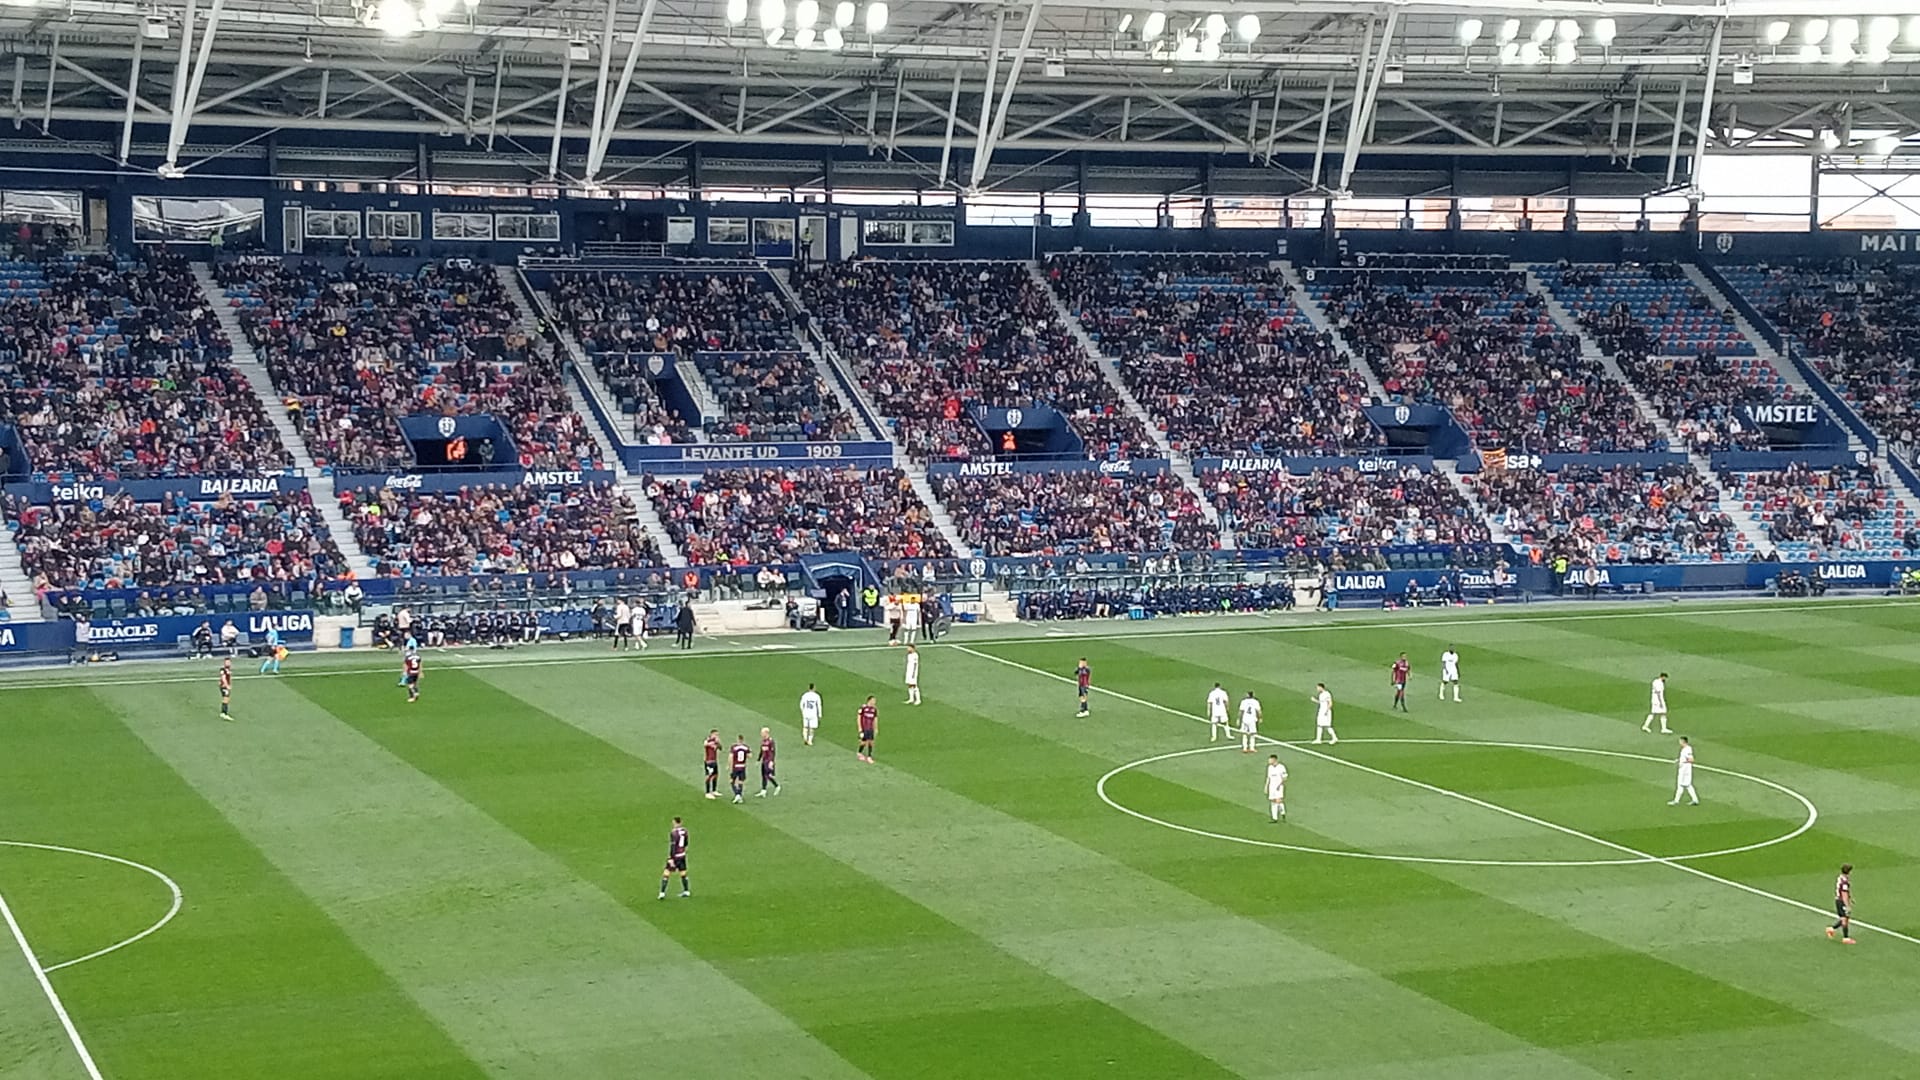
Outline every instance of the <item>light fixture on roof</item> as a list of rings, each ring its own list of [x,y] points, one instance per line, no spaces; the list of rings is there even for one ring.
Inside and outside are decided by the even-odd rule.
[[[1154,9],[1147,14],[1142,24],[1141,31],[1142,42],[1150,44],[1159,39],[1164,32],[1167,21],[1167,16],[1164,10]]]
[[[1204,40],[1220,41],[1224,36],[1227,29],[1226,17],[1217,11],[1206,16],[1204,23]]]
[[[764,31],[784,26],[786,14],[785,0],[759,0],[758,9],[758,21],[760,26]]]
[[[1537,44],[1544,44],[1553,36],[1557,21],[1553,19],[1540,19],[1535,25],[1532,31],[1530,40]]]
[[[1732,68],[1732,84],[1738,86],[1752,85],[1754,81],[1754,65],[1750,62],[1739,62]]]
[[[419,20],[415,8],[406,0],[381,0],[377,9],[376,24],[386,35],[393,37],[403,37],[413,34],[419,27]]]
[[[1191,35],[1183,34],[1179,36],[1177,45],[1175,49],[1175,59],[1182,61],[1194,61],[1199,59],[1200,53],[1200,42]]]
[[[567,50],[568,58],[573,61],[587,61],[590,57],[590,50],[586,42],[582,40],[574,40],[569,42]],[[744,7],[744,0],[742,0],[742,7]]]
[[[1581,32],[1577,21],[1573,19],[1561,19],[1555,27],[1555,36],[1560,42],[1570,44],[1578,40]]]
[[[1199,46],[1199,59],[1203,62],[1216,62],[1220,59],[1222,52],[1221,42],[1217,39],[1209,38],[1202,41]]]
[[[1553,63],[1557,65],[1569,65],[1575,62],[1577,55],[1574,44],[1569,41],[1562,40],[1555,44],[1552,56]]]
[[[1478,18],[1467,18],[1460,22],[1457,29],[1458,42],[1463,46],[1470,46],[1480,37],[1484,30],[1484,22]]]
[[[311,38],[302,38],[303,54],[303,60],[307,63],[312,63],[313,59],[313,48]]]
[[[1836,150],[1840,145],[1840,140],[1831,128],[1821,128],[1818,134],[1818,141],[1822,148],[1828,151]]]
[[[1130,12],[1126,12],[1122,16],[1120,21],[1115,31],[1116,35],[1125,35],[1131,27],[1134,21],[1134,13]]]
[[[824,45],[828,50],[837,52],[843,48],[845,43],[843,31],[836,25],[830,25],[822,32],[822,40]]]
[[[1822,54],[1819,45],[1805,44],[1798,49],[1797,58],[1801,63],[1816,63],[1821,60]]]
[[[818,0],[798,0],[794,9],[794,24],[796,28],[812,28],[817,22],[820,14]]]
[[[1053,78],[1064,78],[1066,74],[1066,67],[1062,58],[1056,55],[1046,57],[1043,66],[1043,72],[1046,77]]]
[[[1499,52],[1499,59],[1502,64],[1510,65],[1518,62],[1520,54],[1520,45],[1514,41],[1508,41],[1501,45]]]
[[[1258,17],[1251,13],[1245,13],[1238,18],[1235,29],[1236,35],[1241,42],[1250,44],[1256,40],[1259,35],[1261,27]]]
[[[1544,52],[1539,42],[1529,41],[1522,44],[1520,48],[1520,60],[1522,64],[1531,66],[1540,64],[1544,58]]]
[[[1508,18],[1501,25],[1497,39],[1499,43],[1504,44],[1515,40],[1518,36],[1521,26],[1520,20],[1516,18]]]
[[[766,30],[765,35],[766,44],[770,47],[777,46],[784,36],[784,27],[780,25],[776,25]]]
[[[1405,77],[1404,66],[1397,63],[1388,63],[1383,69],[1383,84],[1388,85],[1403,85]]]
[[[1823,18],[1813,18],[1802,24],[1801,35],[1804,44],[1818,46],[1826,39],[1829,29],[1829,22]]]
[[[1905,41],[1908,46],[1920,47],[1920,15],[1908,18],[1905,27]]]
[[[725,11],[725,17],[728,24],[732,26],[738,26],[744,23],[748,16],[749,7],[748,0],[727,0]],[[586,59],[586,57],[576,57],[576,59]]]
[[[811,47],[816,37],[815,28],[809,25],[804,25],[797,28],[794,39],[794,43],[798,48],[805,49]]]
[[[1770,46],[1776,47],[1785,41],[1791,30],[1791,24],[1784,20],[1775,20],[1768,23],[1765,30],[1765,41]]]
[[[1852,62],[1857,56],[1856,44],[1859,40],[1860,28],[1858,21],[1852,18],[1843,18],[1832,21],[1828,37],[1828,61],[1834,64],[1842,65]]]
[[[141,31],[143,37],[150,40],[167,40],[169,36],[169,28],[164,16],[156,13],[147,16],[143,21]]]
[[[852,26],[856,19],[856,6],[853,0],[841,0],[835,7],[833,18],[833,25],[843,30]]]
[[[876,35],[884,31],[888,23],[889,15],[889,9],[885,0],[873,0],[866,6],[865,19],[865,28],[868,35]]]
[[[1892,156],[1899,148],[1902,142],[1896,135],[1883,135],[1874,140],[1872,146],[1874,155],[1883,158]]]
[[[1595,20],[1592,26],[1592,35],[1597,44],[1604,49],[1609,48],[1615,39],[1617,31],[1616,21],[1610,17],[1603,17]]]

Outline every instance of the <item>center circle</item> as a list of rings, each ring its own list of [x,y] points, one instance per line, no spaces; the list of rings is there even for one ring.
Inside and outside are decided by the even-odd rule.
[[[1251,838],[1197,828],[1158,817],[1119,803],[1107,791],[1108,782],[1120,774],[1164,761],[1235,748],[1233,743],[1170,752],[1123,764],[1102,775],[1096,784],[1096,793],[1106,805],[1137,819],[1187,834],[1246,845],[1336,857],[1417,864],[1498,867],[1592,867],[1686,862],[1748,852],[1788,842],[1809,831],[1817,821],[1818,809],[1806,796],[1775,781],[1721,767],[1695,764],[1696,770],[1743,780],[1783,793],[1800,804],[1807,814],[1803,822],[1784,835],[1740,846],[1676,855],[1637,855],[1629,857],[1583,860],[1480,859],[1358,851]],[[1490,747],[1588,755],[1673,764],[1671,759],[1645,754],[1586,747],[1506,741],[1432,738],[1347,738],[1341,744],[1387,744]],[[1277,740],[1265,740],[1276,746],[1294,748],[1294,744]]]

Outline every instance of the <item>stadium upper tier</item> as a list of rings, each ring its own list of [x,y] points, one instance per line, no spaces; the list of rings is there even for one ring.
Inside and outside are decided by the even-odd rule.
[[[1582,355],[1578,338],[1555,329],[1542,297],[1529,292],[1522,272],[1389,270],[1321,272],[1310,289],[1375,371],[1387,393],[1397,399],[1447,407],[1480,446],[1538,453],[1628,452],[1662,449],[1665,442],[1626,392],[1595,361]]]
[[[1908,267],[1867,267],[1847,264],[1816,267],[1723,267],[1722,275],[1811,361],[1818,372],[1857,413],[1908,458],[1920,442],[1920,344],[1920,272]]]
[[[292,465],[244,378],[229,365],[230,349],[185,262],[156,253],[139,259],[69,256],[46,262],[0,262],[0,424],[15,427],[34,473],[87,480],[195,474],[271,474]]]
[[[930,513],[915,494],[905,473],[896,469],[867,470],[813,467],[785,469],[714,469],[696,477],[647,477],[647,493],[669,535],[694,565],[792,563],[801,555],[850,550],[878,559],[946,559],[955,554],[932,523]]]
[[[1146,457],[1157,453],[1143,424],[1127,414],[1119,396],[1061,320],[1046,290],[1023,264],[1000,262],[860,262],[795,272],[792,279],[800,297],[837,351],[854,365],[864,387],[892,423],[895,439],[916,459],[961,459],[990,453],[988,441],[967,410],[978,405],[1019,408],[1041,403],[1062,412],[1092,458]]]
[[[415,461],[397,421],[403,416],[489,413],[511,432],[522,466],[549,468],[592,468],[598,455],[583,418],[575,412],[551,350],[519,329],[520,313],[489,265],[427,264],[412,272],[392,273],[353,263],[335,270],[316,263],[263,264],[253,261],[219,263],[216,275],[317,465],[380,470],[408,468]]]
[[[1357,453],[1384,443],[1384,437],[1362,411],[1369,398],[1364,381],[1329,339],[1315,332],[1293,302],[1281,273],[1262,258],[1226,255],[1128,256],[1054,255],[1044,269],[1101,351],[1117,358],[1120,371],[1134,397],[1165,430],[1174,449],[1195,458],[1282,452],[1328,454]]]
[[[709,441],[827,441],[853,437],[853,416],[800,350],[792,314],[762,273],[658,272],[555,274],[548,289],[555,315],[575,333],[596,368],[621,398],[620,407],[642,427],[671,426],[683,419],[665,403],[656,385],[653,358],[690,361],[721,411],[701,424]]]

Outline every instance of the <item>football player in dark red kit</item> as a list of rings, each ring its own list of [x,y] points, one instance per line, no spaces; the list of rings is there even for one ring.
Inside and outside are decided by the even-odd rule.
[[[738,735],[729,752],[730,760],[729,776],[733,795],[733,802],[737,804],[744,802],[744,788],[747,764],[752,755],[752,751],[745,741],[744,735]]]
[[[721,749],[721,740],[717,729],[711,729],[704,744],[705,786],[705,799],[714,799],[718,798],[717,790],[719,770],[719,756]]]
[[[687,868],[688,833],[680,817],[675,816],[669,838],[669,851],[663,872],[658,899],[663,900],[667,897],[669,878],[676,872],[679,876],[681,887],[680,897],[690,897]]]
[[[1406,653],[1402,652],[1392,666],[1391,683],[1395,692],[1393,707],[1403,712],[1407,712],[1405,693],[1409,675],[1410,665]]]
[[[414,651],[407,654],[403,662],[403,678],[407,691],[407,701],[410,703],[418,700],[421,674],[421,658],[418,652]]]
[[[760,789],[755,797],[765,798],[770,786],[774,795],[779,794],[780,786],[775,774],[775,744],[768,728],[762,727],[759,755],[760,771]]]
[[[1090,668],[1086,659],[1082,657],[1078,662],[1076,670],[1076,678],[1078,702],[1078,710],[1077,717],[1084,718],[1090,716],[1089,703],[1091,676]]]
[[[874,696],[869,695],[858,711],[859,742],[857,756],[860,761],[873,763],[873,745],[877,729],[877,707]]]

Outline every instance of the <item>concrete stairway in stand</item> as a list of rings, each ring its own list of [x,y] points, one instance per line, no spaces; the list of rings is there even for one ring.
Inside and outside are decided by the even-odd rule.
[[[860,437],[874,441],[890,441],[878,411],[859,389],[859,384],[837,353],[821,338],[796,326],[791,333],[801,350],[808,356],[822,382],[838,396],[849,400],[843,402],[854,417]],[[804,303],[792,288],[790,270],[784,266],[769,269],[770,276],[792,309],[807,316],[810,327],[818,327]]]
[[[307,477],[310,496],[327,527],[328,535],[345,557],[349,570],[358,578],[375,577],[374,566],[360,548],[350,524],[340,510],[332,475],[315,464],[302,437],[275,393],[269,373],[256,354],[231,304],[206,263],[193,263],[192,269],[203,295],[232,346],[234,367],[245,376],[250,388],[280,440],[293,459],[296,474]]]
[[[1312,296],[1297,269],[1287,262],[1281,261],[1273,264],[1281,273],[1284,281],[1288,284],[1292,301],[1316,331],[1331,338],[1337,348],[1347,359],[1349,367],[1362,378],[1375,402],[1384,403],[1389,399],[1376,373],[1360,357],[1320,303]]]
[[[1137,400],[1121,375],[1115,358],[1103,353],[1060,294],[1055,290],[1038,264],[1029,262],[1027,266],[1031,276],[1050,299],[1061,321],[1098,369],[1130,414],[1140,422],[1173,472],[1196,498],[1206,520],[1218,529],[1222,525],[1217,512],[1197,478],[1188,459],[1174,450],[1158,422]],[[1232,531],[1221,530],[1221,547],[1233,547]]]
[[[978,553],[965,542],[951,514],[935,494],[931,486],[925,466],[914,460],[900,448],[893,450],[893,462],[908,478],[914,492],[929,510],[931,522],[957,555],[962,558],[972,558]]]
[[[522,325],[542,317],[553,328],[561,349],[567,353],[573,375],[573,391],[594,399],[604,416],[619,417],[620,413],[572,334],[551,317],[543,298],[538,297],[516,267],[498,266],[495,271],[522,312]],[[616,477],[616,483],[637,508],[636,520],[658,547],[668,566],[676,568],[687,567],[688,560],[667,531],[645,489],[644,477],[627,469],[611,432],[597,420],[593,409],[582,413],[586,429],[594,440],[598,457],[609,464]]]
[[[1436,460],[1435,464],[1441,473],[1457,491],[1476,516],[1487,524],[1492,542],[1498,544],[1512,543],[1515,539],[1491,513],[1489,509],[1479,498],[1472,487],[1458,470],[1456,460]]]
[[[31,580],[24,571],[21,555],[10,522],[0,517],[0,593],[4,593],[8,605],[3,609],[12,623],[38,619],[40,615],[38,600],[33,590]]]

